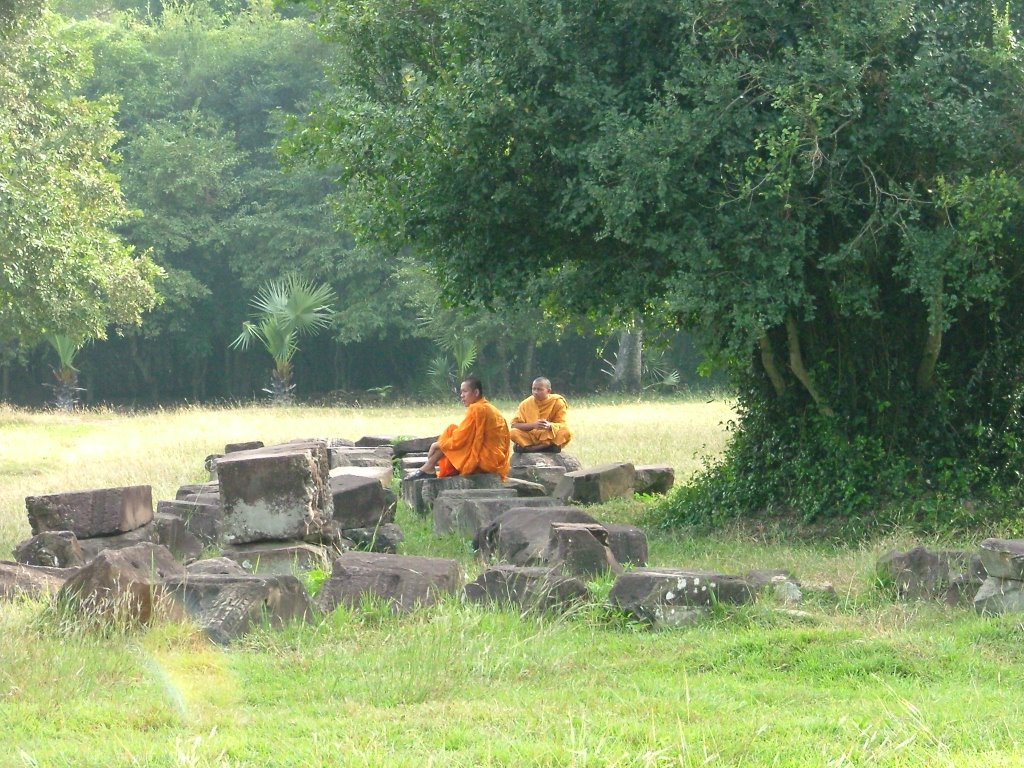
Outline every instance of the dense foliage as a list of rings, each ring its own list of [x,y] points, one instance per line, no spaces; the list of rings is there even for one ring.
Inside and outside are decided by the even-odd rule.
[[[545,295],[549,306],[610,317],[634,313],[697,333],[711,362],[727,367],[741,392],[741,417],[728,460],[678,499],[681,513],[795,508],[806,516],[869,510],[883,498],[939,487],[958,492],[1018,484],[1024,434],[1024,256],[1021,251],[1024,69],[1016,16],[987,2],[932,0],[813,2],[685,0],[536,0],[425,2],[320,0],[321,30],[333,43],[335,90],[314,113],[297,142],[298,148],[341,167],[348,223],[359,236],[415,245],[432,264],[450,298],[500,302]]]
[[[0,349],[35,343],[47,332],[64,334],[79,340],[105,337],[108,324],[127,325],[139,323],[141,314],[155,304],[153,281],[158,272],[154,264],[115,235],[112,229],[129,215],[115,176],[111,173],[112,149],[117,139],[113,103],[107,99],[90,100],[82,97],[79,88],[89,64],[87,53],[64,44],[57,35],[58,21],[34,2],[5,3],[0,14],[0,186]]]

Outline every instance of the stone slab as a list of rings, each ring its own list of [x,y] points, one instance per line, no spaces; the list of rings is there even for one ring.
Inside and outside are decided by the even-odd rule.
[[[423,515],[432,514],[434,501],[441,492],[451,490],[463,490],[478,489],[489,490],[504,487],[499,475],[490,473],[478,473],[480,474],[462,475],[449,477],[414,480],[403,479],[401,483],[401,498],[418,514]]]
[[[590,504],[603,503],[613,498],[630,496],[634,493],[635,469],[633,464],[626,462],[605,464],[572,472],[565,472],[552,495],[564,502],[570,502],[580,504]]]
[[[127,533],[149,523],[153,518],[152,489],[147,485],[94,489],[26,497],[25,501],[30,525],[33,535],[48,531],[72,531],[79,539],[84,538]]]
[[[488,526],[504,513],[510,510],[543,507],[563,506],[559,501],[551,497],[525,498],[516,497],[510,498],[484,496],[467,498],[443,500],[439,505],[435,500],[433,518],[435,535],[443,536],[455,533],[462,535],[469,539],[474,539]]]
[[[340,605],[358,609],[365,597],[387,601],[395,611],[409,611],[418,606],[432,605],[443,594],[453,594],[462,586],[459,566],[455,560],[427,557],[358,552],[346,552],[334,561],[331,576],[323,585],[315,600],[322,610],[328,613]]]

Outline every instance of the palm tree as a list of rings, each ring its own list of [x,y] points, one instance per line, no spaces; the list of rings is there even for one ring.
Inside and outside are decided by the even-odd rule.
[[[292,403],[294,389],[292,360],[298,349],[298,338],[303,335],[311,335],[330,324],[333,313],[334,292],[328,285],[320,284],[292,275],[282,279],[268,282],[258,292],[251,302],[256,311],[256,322],[244,322],[241,334],[231,343],[230,347],[246,350],[254,340],[259,340],[271,355],[275,363],[270,387],[264,389],[274,404],[281,405]]]
[[[57,353],[59,361],[59,368],[52,368],[56,384],[44,384],[54,391],[54,405],[58,410],[71,411],[77,406],[80,392],[85,390],[77,386],[78,369],[74,367],[74,361],[77,354],[84,345],[84,341],[78,340],[66,335],[55,333],[46,333],[45,339]]]

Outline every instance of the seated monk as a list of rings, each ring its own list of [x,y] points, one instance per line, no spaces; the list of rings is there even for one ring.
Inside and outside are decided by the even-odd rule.
[[[449,425],[435,442],[431,444],[425,463],[405,479],[418,479],[482,473],[497,473],[504,480],[509,472],[509,428],[501,412],[484,398],[482,385],[479,379],[471,376],[460,384],[460,399],[467,408],[465,419],[458,425]]]
[[[567,424],[567,401],[560,395],[552,393],[550,381],[543,377],[539,377],[532,382],[532,395],[521,402],[512,420],[510,438],[514,444],[513,449],[516,453],[529,452],[560,452],[562,447],[570,441],[572,436]]]

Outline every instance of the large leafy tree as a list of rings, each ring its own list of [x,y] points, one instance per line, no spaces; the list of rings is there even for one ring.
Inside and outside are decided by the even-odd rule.
[[[345,210],[357,235],[413,244],[431,261],[449,298],[532,300],[542,294],[551,306],[693,329],[710,358],[730,370],[741,394],[741,427],[724,469],[705,478],[712,504],[751,510],[790,505],[807,514],[866,509],[883,493],[951,481],[950,466],[977,470],[973,478],[1015,483],[1024,439],[1024,262],[1021,254],[1024,66],[1015,16],[984,1],[866,0],[809,3],[699,0],[535,0],[428,2],[320,0],[322,30],[335,43],[336,89],[312,115],[297,145],[343,169]]]
[[[113,117],[113,101],[85,99],[80,92],[89,62],[87,54],[62,43],[57,33],[58,21],[35,2],[4,3],[0,18],[0,158],[0,342],[30,347],[48,331],[83,338],[103,338],[109,324],[135,324],[156,299],[153,284],[159,270],[148,257],[138,255],[113,231],[128,215],[117,181],[109,168],[118,136]]]

